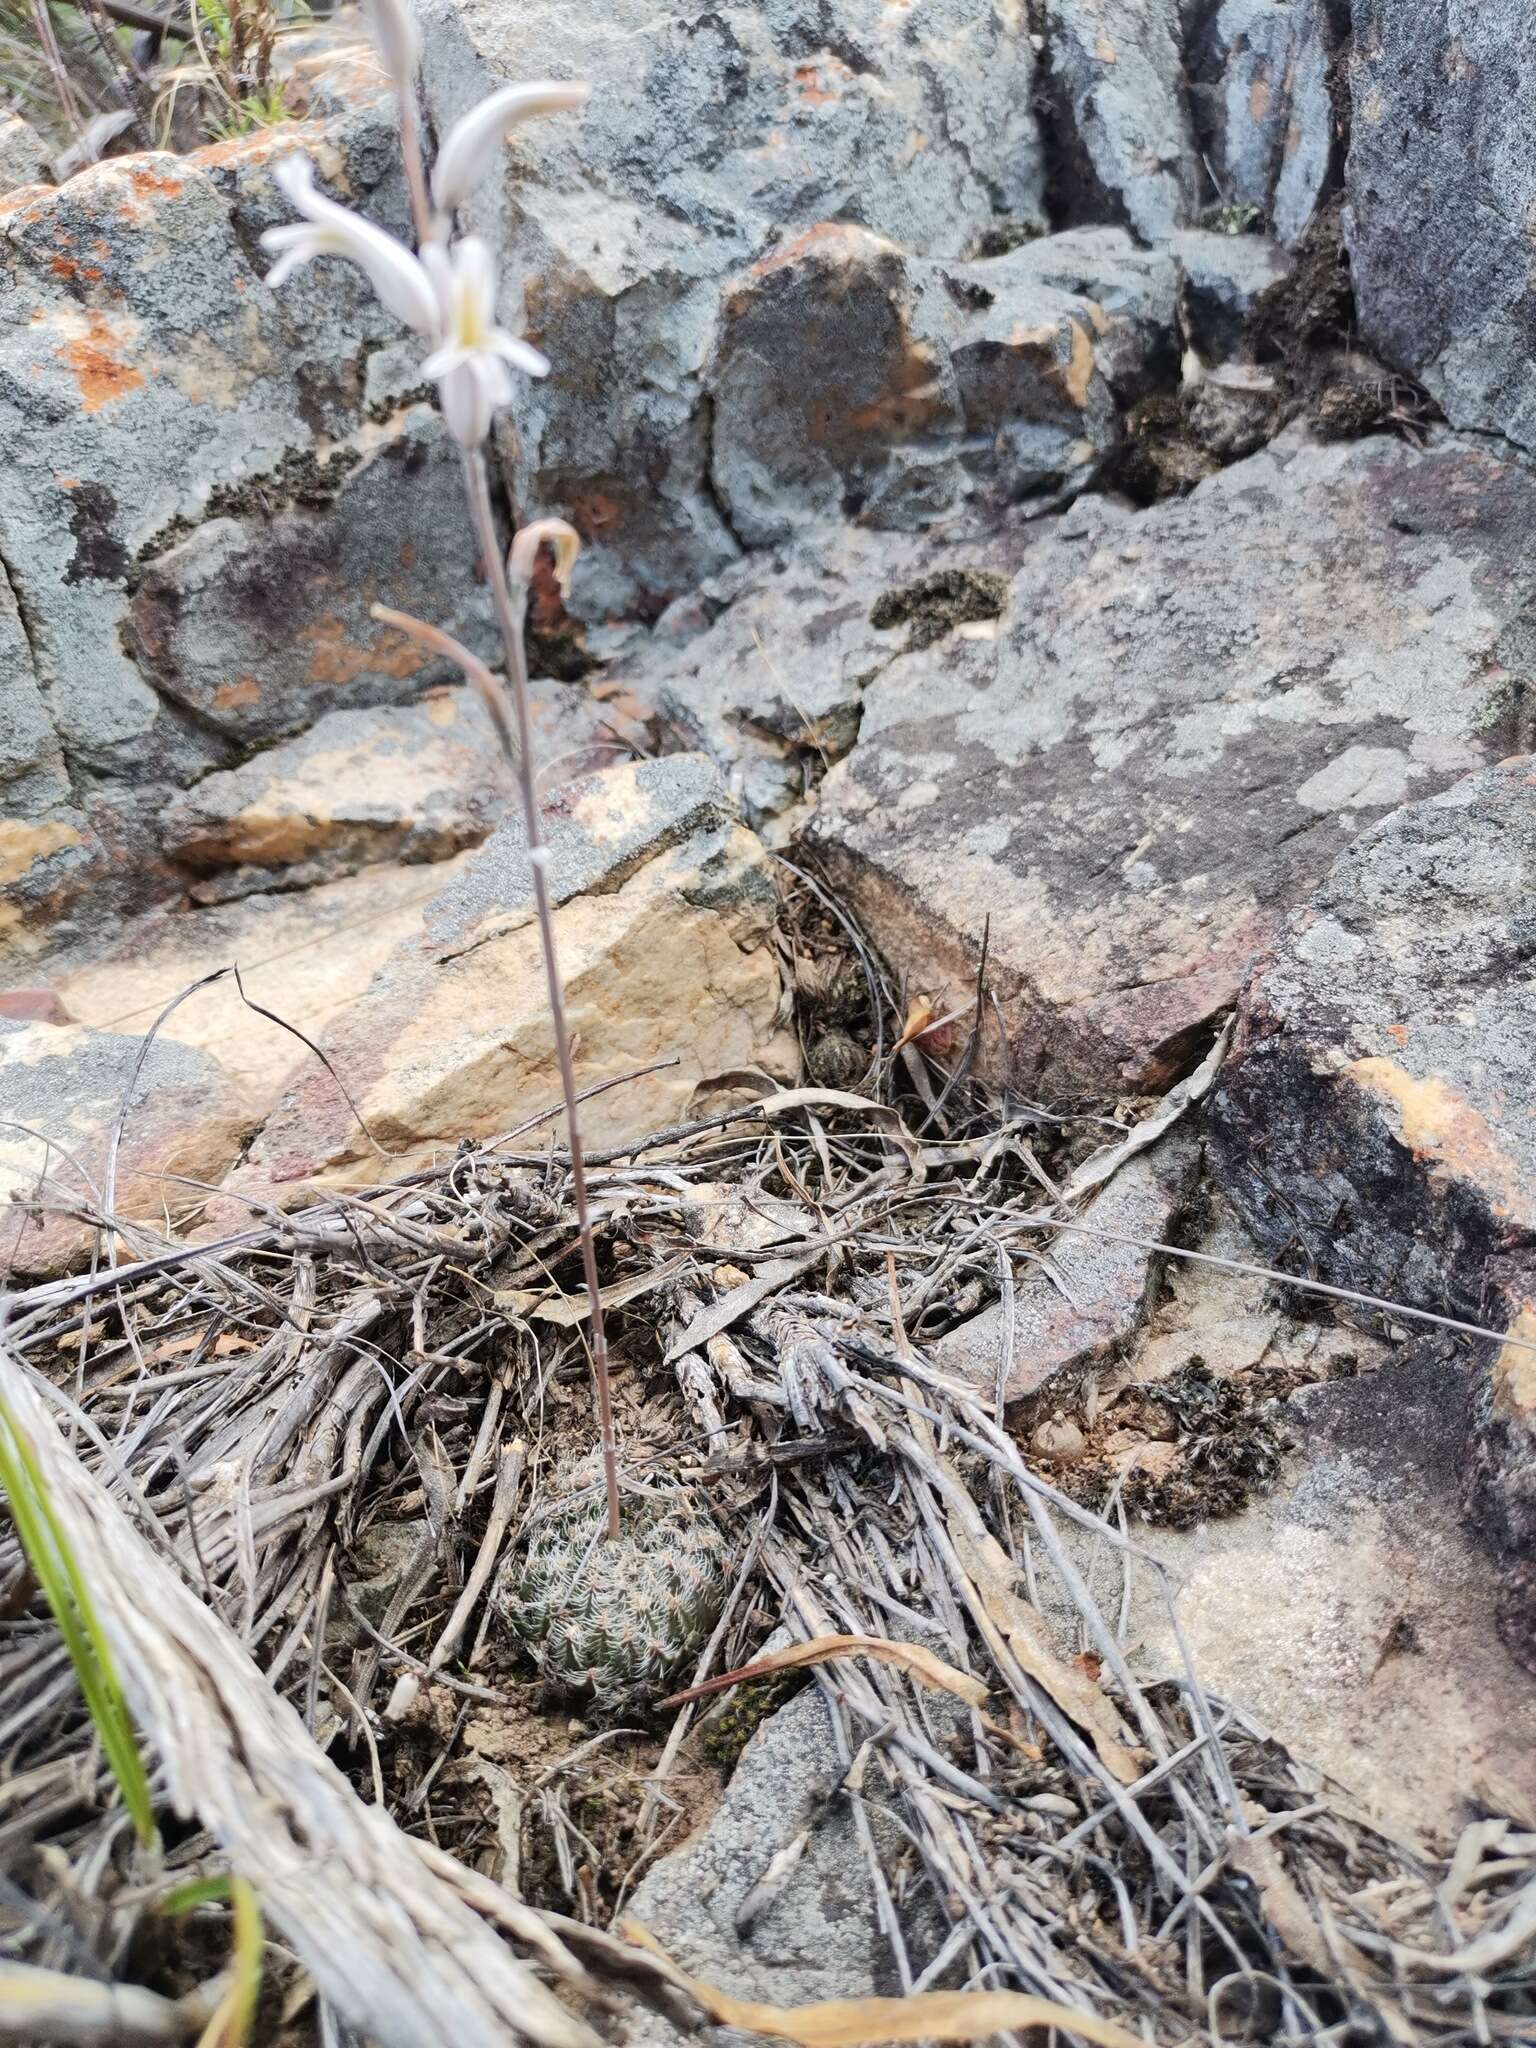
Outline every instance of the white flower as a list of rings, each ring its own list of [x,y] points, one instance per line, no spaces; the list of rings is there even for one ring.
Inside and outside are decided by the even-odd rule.
[[[536,378],[547,374],[549,365],[537,349],[497,327],[495,320],[495,277],[489,251],[480,239],[466,236],[449,251],[430,245],[423,253],[423,265],[429,270],[437,295],[439,310],[439,347],[423,366],[424,373],[437,382],[444,419],[455,439],[464,447],[477,447],[489,432],[493,411],[509,402],[513,393],[508,364]]]
[[[551,82],[507,86],[489,95],[460,119],[449,132],[440,149],[432,177],[432,197],[437,208],[444,214],[455,212],[495,163],[502,142],[515,125],[532,117],[580,108],[589,96],[590,87],[584,83]]]
[[[421,43],[414,11],[408,0],[364,0],[363,10],[370,36],[386,73],[398,90],[407,92],[412,87],[420,59]]]
[[[435,336],[439,325],[438,299],[424,265],[388,233],[321,194],[315,187],[312,167],[308,160],[294,155],[277,163],[272,174],[304,221],[268,229],[261,237],[263,246],[279,255],[266,280],[269,287],[281,284],[296,268],[320,255],[340,255],[363,268],[382,304],[413,330]]]

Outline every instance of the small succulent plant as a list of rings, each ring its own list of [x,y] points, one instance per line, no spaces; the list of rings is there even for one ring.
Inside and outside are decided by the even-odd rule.
[[[600,1711],[622,1713],[645,1708],[687,1679],[721,1613],[730,1580],[728,1543],[699,1495],[685,1489],[665,1496],[628,1496],[620,1536],[604,1541],[606,1523],[601,1466],[589,1458],[561,1477],[554,1503],[531,1525],[525,1547],[511,1558],[502,1575],[499,1603],[510,1628],[526,1645],[543,1675],[553,1683],[590,1694]]]

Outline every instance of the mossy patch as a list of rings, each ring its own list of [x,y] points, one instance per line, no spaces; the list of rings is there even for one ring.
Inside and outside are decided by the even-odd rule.
[[[929,647],[961,625],[998,619],[1007,607],[1009,580],[997,572],[956,567],[936,571],[910,584],[885,592],[870,609],[870,622],[878,631],[908,626],[907,652]]]

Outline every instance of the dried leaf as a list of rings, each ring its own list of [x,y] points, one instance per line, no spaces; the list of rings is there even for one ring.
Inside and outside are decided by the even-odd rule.
[[[1015,1591],[1016,1568],[996,1540],[984,1530],[971,1530],[958,1516],[950,1516],[949,1533],[962,1567],[974,1582],[991,1622],[1004,1636],[1021,1666],[1074,1722],[1088,1733],[1102,1762],[1122,1784],[1133,1784],[1143,1773],[1144,1766],[1130,1746],[1134,1738],[1112,1702],[1083,1668],[1064,1661],[1051,1643],[1045,1623],[1035,1608]]]
[[[691,1994],[716,2022],[797,2044],[797,2048],[861,2048],[861,2044],[915,2041],[969,2042],[1014,2029],[1054,2027],[1066,2035],[1107,2048],[1144,2048],[1137,2038],[1119,2025],[1030,1994],[1003,1991],[914,1993],[903,1997],[874,1997],[832,2000],[788,2008],[737,1998],[678,1969],[648,1930],[633,1918],[626,1918],[619,1929],[631,1943],[668,1964],[673,1979]]]
[[[902,1031],[894,1049],[898,1051],[924,1034],[935,1023],[938,1013],[932,1001],[926,998],[914,997],[909,1004]]]
[[[896,1667],[929,1688],[948,1692],[976,1707],[988,1696],[983,1681],[955,1669],[923,1646],[863,1635],[833,1634],[789,1646],[671,1697],[663,1705],[678,1705],[719,1692],[732,1685],[782,1671],[812,1666],[845,1656],[865,1656]]]

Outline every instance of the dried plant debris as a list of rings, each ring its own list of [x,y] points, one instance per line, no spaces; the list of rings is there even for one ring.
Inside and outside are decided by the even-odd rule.
[[[183,1588],[205,1640],[268,1696],[267,1735],[240,1767],[280,1788],[301,1746],[342,1793],[416,1845],[430,1881],[487,1919],[524,1976],[558,1986],[566,2027],[682,1981],[606,1931],[645,1867],[707,1815],[727,1769],[783,1683],[816,1689],[849,1765],[838,1787],[877,1895],[923,1905],[885,1918],[895,1982],[951,1979],[1045,1998],[1155,2048],[1223,2043],[1520,2041],[1536,2030],[1536,1824],[1499,1790],[1451,1860],[1378,1833],[1274,1737],[1201,1689],[1197,1671],[1143,1683],[1096,1588],[1116,1581],[1129,1546],[1120,1507],[1178,1520],[1229,1508],[1272,1473],[1282,1440],[1262,1371],[1227,1381],[1192,1359],[1118,1397],[1155,1459],[1104,1515],[1103,1415],[1025,1451],[983,1397],[933,1369],[923,1345],[963,1305],[997,1298],[999,1236],[1040,1211],[1043,1175],[1104,1145],[1104,1104],[1073,1110],[996,1099],[954,1077],[963,1017],[942,1067],[922,1034],[898,1048],[911,1005],[818,878],[788,865],[780,941],[802,1031],[843,1029],[866,1053],[856,1085],[765,1096],[766,1081],[672,1129],[588,1157],[601,1278],[612,1304],[613,1370],[632,1563],[591,1579],[577,1476],[594,1447],[569,1162],[542,1122],[382,1186],[17,1295],[7,1308],[0,1390],[47,1394],[61,1471],[76,1471]],[[11,1617],[0,1640],[0,1934],[5,1960],[183,1999],[211,1981],[231,1950],[224,1907],[169,1923],[159,1908],[185,1882],[223,1876],[224,1810],[204,1795],[195,1760],[218,1735],[204,1688],[188,1683],[149,1763],[164,1860],[144,1860],[78,1702],[66,1653],[4,1530],[0,1575]],[[752,1661],[778,1627],[791,1638],[919,1643],[981,1708],[853,1646],[802,1674],[658,1707]],[[362,2021],[364,1986],[331,1984],[324,2011],[279,1955],[268,1983],[295,2047]],[[880,1860],[868,1823],[877,1811],[900,1827],[901,1867]],[[586,1622],[628,1666],[594,1683],[601,1659],[574,1639]],[[409,1971],[417,1932],[402,1922],[395,1961]],[[192,1788],[189,1813],[172,1814],[170,1784]],[[621,1582],[649,1618],[617,1613]],[[79,1489],[58,1498],[67,1539]]]

